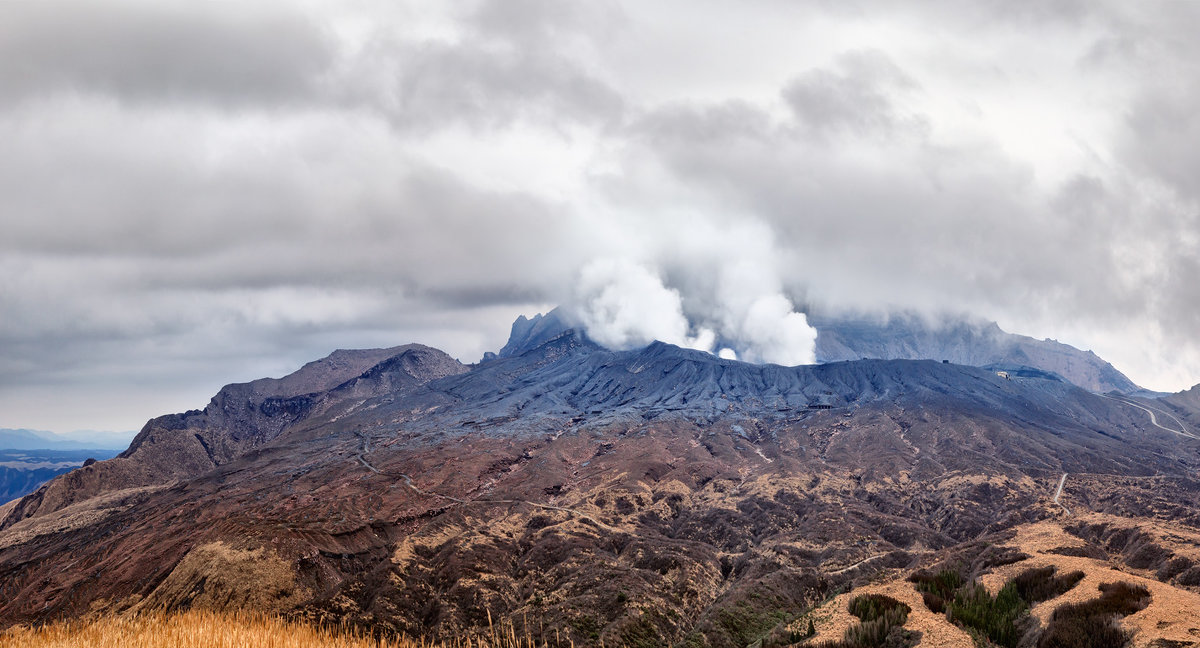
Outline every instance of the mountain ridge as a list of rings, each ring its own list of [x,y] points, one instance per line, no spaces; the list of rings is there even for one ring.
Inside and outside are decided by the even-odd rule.
[[[1117,392],[1128,395],[1159,396],[1140,387],[1097,354],[1049,339],[1043,340],[1003,331],[997,323],[951,316],[934,323],[918,314],[901,312],[884,317],[814,313],[808,316],[809,324],[817,330],[814,352],[816,363],[824,363],[865,359],[915,359],[946,360],[955,364],[985,367],[1029,367],[1053,373],[1078,386],[1097,393]],[[508,357],[527,351],[574,327],[573,318],[560,307],[530,318],[521,315],[514,323],[508,341],[498,354],[488,354],[484,360]],[[587,335],[578,328],[576,335]]]
[[[1091,351],[1084,351],[1050,339],[1042,340],[1003,331],[997,323],[954,318],[932,325],[919,315],[900,313],[883,319],[862,317],[821,315],[810,318],[810,324],[817,329],[816,358],[820,362],[860,359],[864,357],[887,359],[915,358],[944,359],[954,363],[976,366],[999,365],[1025,365],[1052,372],[1085,389],[1101,393],[1116,392],[1131,394],[1145,391],[1110,364]]]

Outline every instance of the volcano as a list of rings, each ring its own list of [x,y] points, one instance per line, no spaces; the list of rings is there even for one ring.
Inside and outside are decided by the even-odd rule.
[[[978,553],[1033,525],[1054,524],[1183,590],[1200,585],[1200,571],[1185,549],[1119,531],[1147,521],[1200,529],[1200,439],[1190,425],[1200,413],[1194,393],[1155,399],[1091,392],[1050,371],[1009,372],[934,359],[865,359],[792,367],[747,364],[661,343],[630,351],[607,351],[558,319],[520,319],[503,351],[471,366],[425,345],[337,352],[286,377],[225,386],[204,409],[154,418],[119,457],[81,467],[0,508],[0,625],[141,610],[252,609],[432,638],[479,634],[495,619],[524,619],[525,630],[580,644],[746,646],[832,594],[963,551]]]

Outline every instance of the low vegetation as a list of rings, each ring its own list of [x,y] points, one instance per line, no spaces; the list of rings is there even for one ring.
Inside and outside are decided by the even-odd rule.
[[[488,637],[439,643],[395,637],[389,638],[373,637],[360,630],[319,627],[287,621],[277,617],[247,613],[224,614],[206,611],[192,610],[172,615],[148,615],[125,617],[107,616],[88,621],[76,620],[31,628],[19,626],[0,632],[0,644],[7,648],[74,648],[82,645],[91,648],[243,648],[247,646],[262,648],[533,648],[537,643],[529,636],[522,636],[511,629],[494,629]],[[564,636],[563,646],[570,645]]]
[[[911,610],[907,605],[885,595],[877,594],[868,594],[857,596],[849,602],[849,612],[864,622],[872,622],[895,610],[902,610],[903,615],[907,615]]]
[[[1100,584],[1101,597],[1080,603],[1062,605],[1055,609],[1051,616],[1050,621],[1038,644],[1038,648],[1102,648],[1127,645],[1131,635],[1118,624],[1118,618],[1132,614],[1146,607],[1150,600],[1150,593],[1145,587],[1124,582]]]
[[[1127,645],[1130,637],[1117,623],[1119,618],[1144,608],[1149,602],[1149,592],[1143,587],[1122,582],[1100,585],[1101,597],[1083,603],[1062,605],[1053,612],[1049,626],[1038,636],[1039,628],[1027,613],[1034,604],[1059,597],[1073,588],[1084,578],[1084,572],[1076,571],[1058,575],[1054,566],[1027,569],[1011,579],[993,596],[984,586],[973,580],[968,581],[956,567],[944,567],[936,571],[920,570],[908,578],[921,593],[928,608],[935,613],[945,613],[947,619],[966,630],[976,641],[977,645],[1011,648],[1036,645],[1040,648],[1113,648]]]
[[[928,609],[937,614],[945,612],[947,601],[952,599],[959,588],[964,585],[965,580],[957,569],[947,567],[934,572],[920,570],[909,576],[909,581],[913,582],[917,590],[922,593],[923,600]]]
[[[913,633],[903,629],[911,609],[907,605],[885,595],[868,594],[855,597],[849,603],[849,612],[859,618],[861,622],[847,629],[841,641],[816,643],[814,648],[904,648],[915,645],[916,639]]]
[[[1006,648],[1015,648],[1022,634],[1018,622],[1028,609],[1028,603],[1021,598],[1014,582],[1010,580],[995,596],[991,595],[985,587],[977,583],[972,583],[961,587],[947,606],[946,613],[948,620],[985,637],[994,644]]]
[[[1011,581],[1015,586],[1020,597],[1029,604],[1035,603],[1056,598],[1070,590],[1084,578],[1085,574],[1081,571],[1075,571],[1059,576],[1055,576],[1056,570],[1053,566],[1025,570]]]

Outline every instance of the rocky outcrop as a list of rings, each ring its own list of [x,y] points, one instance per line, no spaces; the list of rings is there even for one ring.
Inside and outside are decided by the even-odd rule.
[[[278,613],[286,611],[309,596],[297,583],[295,569],[267,548],[239,549],[219,541],[198,546],[188,552],[163,581],[146,597],[135,604],[136,609],[143,612],[197,609],[229,613],[244,613],[251,612]]]
[[[566,331],[572,328],[571,319],[562,308],[555,308],[544,315],[540,313],[531,318],[527,318],[523,315],[519,316],[512,326],[509,339],[497,355],[502,358],[512,357],[537,348]]]

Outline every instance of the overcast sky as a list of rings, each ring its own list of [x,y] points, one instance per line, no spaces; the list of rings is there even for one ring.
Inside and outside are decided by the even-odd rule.
[[[283,374],[334,349],[425,342],[469,362],[502,345],[514,316],[604,295],[605,280],[677,294],[687,340],[700,336],[702,319],[723,336],[737,313],[821,308],[965,313],[996,320],[1007,330],[1091,348],[1145,387],[1179,391],[1200,378],[1200,88],[1200,2],[1073,0],[815,0],[606,2],[562,0],[288,2],[148,0],[9,0],[0,8],[0,427],[135,429],[153,415],[201,407],[225,383]]]

